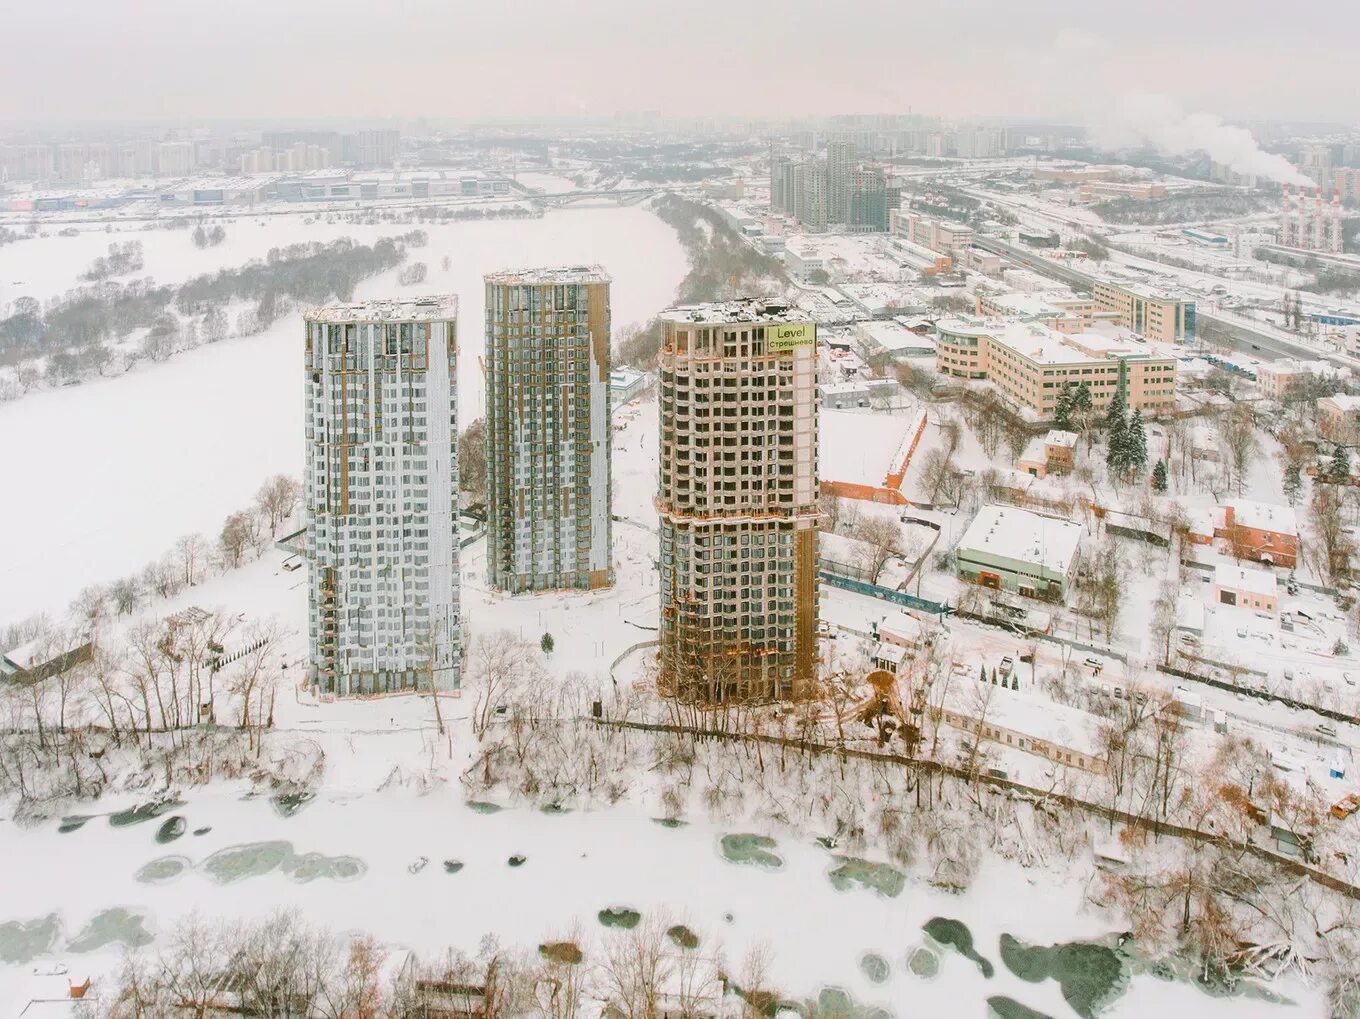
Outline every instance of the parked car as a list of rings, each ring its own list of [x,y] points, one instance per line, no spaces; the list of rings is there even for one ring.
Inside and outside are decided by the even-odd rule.
[[[1100,660],[1093,657],[1089,657],[1085,659],[1084,664],[1098,674],[1103,670],[1103,662]]]
[[[1316,732],[1320,735],[1330,738],[1336,738],[1337,734],[1335,727],[1327,723],[1321,723],[1314,727]]]
[[[1008,656],[1002,659],[1000,664],[999,673],[1001,678],[1008,678],[1011,674],[1014,668],[1014,661]]]

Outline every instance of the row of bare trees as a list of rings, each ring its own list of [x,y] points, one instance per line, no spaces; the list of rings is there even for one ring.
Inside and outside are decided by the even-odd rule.
[[[633,928],[588,941],[578,925],[548,940],[535,952],[504,947],[492,935],[484,936],[473,955],[452,948],[433,958],[389,950],[368,936],[342,937],[308,924],[295,912],[280,912],[260,921],[245,923],[211,922],[194,913],[175,926],[156,949],[128,952],[113,985],[86,1014],[92,1019],[175,1019],[223,1013],[317,1019],[571,1019],[603,1008],[623,1019],[695,1019],[716,1013],[729,992],[745,1019],[758,1019],[778,997],[769,990],[769,953],[762,947],[754,947],[734,966],[727,965],[719,945],[681,946],[675,932],[690,930],[657,913]]]
[[[46,678],[10,684],[0,690],[0,791],[30,800],[95,793],[108,777],[87,752],[97,747],[142,749],[152,747],[173,754],[188,747],[204,724],[231,727],[243,735],[247,751],[259,753],[264,733],[273,726],[275,698],[285,671],[283,653],[284,628],[273,619],[241,623],[238,617],[191,608],[162,618],[149,618],[132,625],[125,634],[105,633],[87,658]],[[39,657],[52,657],[80,643],[80,631],[52,628],[36,641]]]

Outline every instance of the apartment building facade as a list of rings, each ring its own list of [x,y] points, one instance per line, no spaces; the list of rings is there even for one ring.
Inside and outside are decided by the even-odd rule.
[[[660,687],[664,693],[705,702],[802,698],[812,692],[817,670],[818,425],[815,325],[779,301],[744,300],[672,309],[662,315],[664,331],[659,370],[661,429],[657,505],[660,529]]]
[[[309,678],[319,693],[331,695],[365,695],[416,689],[458,690],[460,683],[461,643],[457,506],[458,478],[456,410],[457,301],[451,297],[351,303],[318,308],[305,314],[306,549],[308,565]]]
[[[1188,343],[1194,341],[1196,333],[1196,304],[1191,301],[1135,284],[1120,284],[1098,280],[1092,282],[1092,295],[1097,311],[1114,312],[1120,325],[1150,339],[1171,343]]]
[[[492,586],[511,593],[565,589],[599,589],[614,582],[611,556],[610,279],[598,265],[508,271],[487,275],[485,372],[487,400],[486,439],[488,511],[487,578]]]
[[[1174,409],[1177,361],[1174,357],[1155,354],[1142,345],[1111,338],[1096,332],[1067,334],[1037,322],[968,317],[943,320],[937,323],[937,371],[960,378],[991,381],[1014,404],[1027,408],[1043,418],[1052,418],[1064,385],[1087,385],[1091,393],[1093,410],[1103,411],[1119,391],[1130,408],[1152,417]]]

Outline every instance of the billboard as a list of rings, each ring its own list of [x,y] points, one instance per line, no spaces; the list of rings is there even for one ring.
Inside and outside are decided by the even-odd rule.
[[[781,323],[766,328],[766,343],[767,353],[777,353],[791,351],[797,348],[815,346],[815,325],[811,323]]]

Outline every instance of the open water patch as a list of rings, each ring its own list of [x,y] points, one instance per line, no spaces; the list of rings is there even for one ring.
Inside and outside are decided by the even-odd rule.
[[[816,998],[807,1002],[798,1011],[809,1019],[895,1019],[892,1012],[880,1006],[859,1003],[846,989],[832,986],[821,988]]]
[[[685,925],[678,924],[670,927],[666,930],[666,935],[677,947],[687,950],[697,949],[700,943],[698,935]]]
[[[176,798],[168,799],[134,806],[125,810],[114,812],[109,815],[109,822],[111,826],[117,828],[126,827],[147,822],[169,812],[184,804]]]
[[[62,817],[58,829],[58,833],[64,834],[76,831],[84,827],[87,822],[92,819],[95,815],[68,815]]]
[[[907,955],[906,964],[908,971],[917,977],[924,979],[932,979],[939,975],[940,963],[939,955],[931,948],[924,946],[919,946]]]
[[[978,953],[974,946],[974,940],[970,930],[963,922],[954,919],[939,917],[933,917],[922,926],[926,935],[939,945],[952,948],[964,957],[976,963],[985,978],[991,978],[994,973],[994,965]]]
[[[857,886],[869,889],[889,898],[896,898],[905,889],[906,878],[903,872],[889,865],[847,856],[837,856],[838,864],[827,875],[836,890],[847,891]]]
[[[1003,934],[1000,939],[1000,953],[1003,964],[1017,977],[1031,983],[1039,983],[1051,978],[1057,981],[1065,1000],[1084,1019],[1093,1019],[1097,1012],[1121,995],[1127,989],[1128,973],[1116,950],[1101,944],[1086,942],[1072,942],[1045,946],[1029,945],[1008,934]]]
[[[989,1016],[995,1019],[1054,1019],[1049,1015],[1030,1008],[1015,1000],[1005,996],[994,996],[986,999],[989,1011]]]
[[[539,953],[544,959],[564,965],[578,965],[584,960],[584,954],[578,945],[572,941],[560,941],[540,944],[538,948]]]
[[[486,815],[491,815],[500,812],[503,808],[496,804],[484,801],[467,801],[466,806],[475,813]]]
[[[202,862],[201,869],[218,884],[228,884],[277,871],[302,884],[317,879],[350,880],[363,876],[367,866],[358,858],[344,855],[332,856],[314,852],[295,854],[291,841],[275,840],[243,844],[225,848],[214,853]]]
[[[455,859],[445,859],[442,864],[445,872],[449,874],[455,874],[462,870],[464,866],[463,862]]]
[[[777,845],[776,841],[768,836],[750,833],[735,833],[722,836],[720,840],[720,850],[724,859],[732,863],[750,865],[773,870],[783,868],[784,860],[773,851]]]
[[[192,861],[183,856],[172,855],[158,858],[148,862],[138,869],[134,876],[135,880],[142,883],[157,884],[168,882],[176,879],[193,868]]]
[[[297,812],[316,798],[316,794],[310,790],[277,794],[270,797],[271,804],[278,815],[285,818],[294,816]]]
[[[167,844],[181,837],[185,832],[187,826],[184,817],[180,815],[172,815],[159,826],[155,836],[155,841],[159,844]]]
[[[653,822],[667,829],[678,829],[686,826],[689,823],[677,818],[664,817],[662,818],[652,818]]]
[[[8,964],[25,964],[42,954],[49,952],[55,945],[60,929],[60,922],[57,913],[52,913],[40,918],[26,921],[15,920],[0,924],[0,962]]]
[[[859,968],[866,978],[875,984],[883,984],[888,980],[891,974],[891,967],[887,959],[875,952],[867,952],[859,958]]]
[[[642,918],[640,912],[629,907],[623,906],[619,907],[612,907],[600,910],[597,916],[598,921],[602,926],[613,929],[631,930],[637,926]]]
[[[65,950],[75,953],[84,953],[98,950],[112,944],[120,944],[130,948],[138,948],[149,944],[155,939],[145,926],[146,915],[130,910],[117,907],[104,910],[94,916],[65,946]]]

